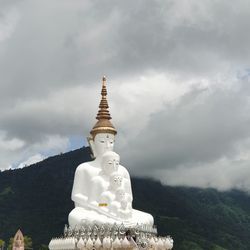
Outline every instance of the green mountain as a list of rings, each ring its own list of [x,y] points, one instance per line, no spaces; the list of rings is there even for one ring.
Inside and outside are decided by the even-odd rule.
[[[161,235],[171,234],[175,243],[174,250],[200,250],[204,249],[211,250],[245,250],[250,249],[250,196],[243,192],[235,190],[228,192],[219,192],[213,189],[205,189],[163,186],[160,182],[149,179],[132,178],[132,185],[134,197],[134,207],[151,213],[155,218],[155,222]],[[83,148],[49,158],[43,161],[25,168],[0,172],[0,239],[7,241],[20,227],[24,234],[32,237],[34,249],[40,249],[41,244],[48,244],[51,237],[60,236],[67,221],[68,213],[73,209],[73,204],[70,199],[75,168],[82,162],[91,160],[89,148]]]

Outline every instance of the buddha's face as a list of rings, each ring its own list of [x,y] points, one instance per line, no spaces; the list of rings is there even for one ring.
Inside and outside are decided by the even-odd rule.
[[[121,201],[125,199],[125,197],[126,193],[125,193],[124,189],[120,188],[116,191],[115,196],[116,194],[116,199],[119,201]]]
[[[111,175],[110,181],[110,185],[113,190],[115,190],[119,188],[120,186],[121,188],[123,178],[120,174],[116,173],[112,174],[114,175]]]
[[[114,145],[114,136],[113,134],[105,133],[100,133],[96,135],[94,141],[95,149],[97,156],[101,156],[102,155],[106,152],[109,151],[113,151]]]
[[[119,155],[114,152],[110,151],[107,152],[103,154],[102,163],[102,168],[103,172],[107,175],[109,175],[117,171],[119,166],[120,160],[120,159]]]

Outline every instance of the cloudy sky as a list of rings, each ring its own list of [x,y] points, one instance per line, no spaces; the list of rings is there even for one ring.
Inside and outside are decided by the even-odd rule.
[[[48,156],[80,147],[86,144],[85,138],[94,124],[99,98],[102,74],[107,76],[110,108],[114,124],[118,130],[116,150],[121,156],[122,164],[128,168],[132,174],[154,177],[169,185],[183,185],[203,187],[213,187],[223,190],[234,188],[250,190],[250,31],[250,1],[208,0],[134,0],[125,1],[109,0],[105,1],[87,0],[0,0],[0,170],[18,167],[43,159]]]

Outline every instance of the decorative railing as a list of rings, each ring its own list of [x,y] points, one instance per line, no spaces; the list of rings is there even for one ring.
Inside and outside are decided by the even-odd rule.
[[[173,245],[173,240],[170,236],[164,237],[157,237],[157,230],[155,226],[151,227],[144,225],[137,225],[134,227],[126,227],[122,224],[118,225],[116,223],[112,225],[106,224],[105,225],[89,224],[86,223],[79,227],[71,228],[66,225],[64,229],[64,235],[60,238],[52,239],[49,246],[50,250],[56,250],[87,249],[91,250],[108,249],[151,249],[168,250],[172,249]]]

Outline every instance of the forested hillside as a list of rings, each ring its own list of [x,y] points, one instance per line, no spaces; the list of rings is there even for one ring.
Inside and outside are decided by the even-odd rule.
[[[148,179],[132,178],[132,183],[134,198],[134,207],[152,213],[155,218],[159,233],[163,235],[169,234],[174,238],[176,250],[183,250],[187,249],[196,250],[206,249],[211,250],[215,249],[250,250],[250,198],[246,193],[239,191],[221,192],[211,189],[203,189],[165,186],[156,181]],[[51,237],[60,236],[67,221],[67,217],[73,206],[70,196],[75,168],[82,162],[90,160],[90,148],[82,148],[74,151],[49,158],[41,162],[22,169],[4,171],[0,173],[0,239],[7,241],[20,227],[24,234],[32,237],[34,249],[40,249],[41,244],[48,244]]]

